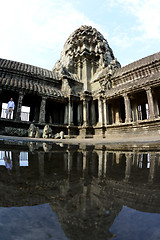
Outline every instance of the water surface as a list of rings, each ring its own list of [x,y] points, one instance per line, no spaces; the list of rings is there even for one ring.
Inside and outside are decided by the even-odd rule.
[[[135,239],[151,239],[155,240],[160,239],[160,232],[159,228],[160,216],[160,153],[157,149],[141,148],[134,146],[127,150],[122,146],[115,147],[107,146],[88,146],[38,143],[6,142],[0,141],[0,239],[7,240],[22,240],[71,239],[75,240],[80,239],[126,239],[130,240]]]

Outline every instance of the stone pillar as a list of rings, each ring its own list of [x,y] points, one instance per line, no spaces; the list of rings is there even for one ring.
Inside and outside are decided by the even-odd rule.
[[[24,95],[21,93],[19,93],[19,96],[17,106],[15,116],[16,116],[15,120],[16,118],[16,121],[21,121],[21,112],[22,102]]]
[[[107,126],[108,122],[108,104],[106,99],[104,99],[103,102],[104,118],[104,125]]]
[[[120,123],[120,117],[119,108],[115,108],[115,121],[116,125],[118,123]]]
[[[96,125],[96,118],[95,105],[94,101],[92,101],[91,104],[91,123],[93,125],[91,126]]]
[[[73,125],[73,102],[70,96],[69,100],[68,111],[68,123],[69,125]]]
[[[78,125],[82,125],[82,102],[79,102],[78,107]]]
[[[45,115],[46,101],[46,97],[42,97],[42,99],[40,107],[39,121],[39,123],[45,123]]]
[[[89,115],[88,108],[88,101],[85,99],[83,99],[83,126],[88,126],[88,113]]]
[[[85,171],[87,166],[87,159],[86,161],[87,156],[87,152],[85,151],[82,152],[83,156],[83,171]]]
[[[83,64],[83,69],[82,78],[84,85],[84,91],[90,91],[89,84],[88,80],[90,80],[91,70],[89,66],[89,63],[87,59],[84,59]]]
[[[68,110],[69,106],[67,102],[65,106],[64,120],[64,124],[68,124]]]
[[[155,113],[155,117],[159,117],[159,113],[160,115],[159,111],[158,102],[157,100],[154,100],[154,107]]]
[[[114,110],[112,105],[111,108],[111,121],[113,125],[115,123]]]
[[[154,105],[152,92],[150,87],[149,87],[144,90],[146,90],[147,98],[149,109],[149,119],[151,119],[155,118]]]
[[[126,94],[122,97],[124,97],[125,111],[125,122],[131,122],[132,118],[131,120],[131,107],[130,100],[127,94]]]
[[[132,107],[132,112],[133,120],[134,122],[138,120],[138,112],[137,105],[135,102]]]
[[[120,162],[120,152],[116,152],[115,154],[115,158],[116,164],[119,164]]]
[[[103,109],[103,102],[102,98],[99,98],[98,101],[98,124],[99,126],[103,126],[104,124]]]

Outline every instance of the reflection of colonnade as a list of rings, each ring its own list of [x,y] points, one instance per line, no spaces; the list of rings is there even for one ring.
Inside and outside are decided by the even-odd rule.
[[[93,176],[97,178],[103,178],[107,177],[119,180],[130,181],[137,179],[137,181],[139,176],[142,178],[138,181],[153,182],[159,177],[157,173],[160,169],[160,152],[136,152],[108,151],[104,149],[104,147],[96,149],[88,149],[87,146],[82,148],[77,149],[76,151],[69,147],[62,153],[58,151],[54,152],[51,148],[50,151],[46,151],[46,145],[44,151],[40,151],[36,153],[32,154],[29,152],[26,160],[29,162],[24,166],[29,167],[36,167],[36,171],[40,178],[44,178],[45,174],[45,169],[48,163],[47,159],[52,159],[49,164],[52,164],[51,167],[54,171],[54,164],[60,164],[60,168],[64,169],[68,176],[76,173],[84,178],[88,175]],[[23,156],[20,151],[12,151],[11,154],[12,161],[14,172],[15,170],[16,175],[20,175],[20,158],[23,162]],[[61,163],[57,163],[57,159],[61,159]],[[37,161],[36,166],[35,161]]]

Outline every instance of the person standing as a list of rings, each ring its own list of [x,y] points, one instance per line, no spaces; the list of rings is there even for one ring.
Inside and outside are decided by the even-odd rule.
[[[8,101],[7,110],[6,118],[8,119],[8,116],[10,120],[11,118],[11,116],[14,109],[14,102],[12,98],[11,98],[9,102]]]

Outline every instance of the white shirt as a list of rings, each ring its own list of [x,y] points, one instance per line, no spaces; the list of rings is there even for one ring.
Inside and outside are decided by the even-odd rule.
[[[7,107],[8,108],[13,108],[14,110],[14,101],[9,101]]]

